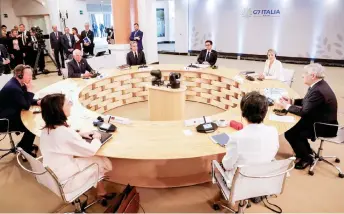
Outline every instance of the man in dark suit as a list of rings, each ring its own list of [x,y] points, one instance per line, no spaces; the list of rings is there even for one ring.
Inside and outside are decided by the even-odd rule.
[[[89,28],[89,23],[86,23],[85,26],[85,30],[81,32],[81,36],[83,45],[83,49],[84,53],[87,53],[93,56],[94,54],[94,34]]]
[[[145,55],[143,51],[138,50],[138,47],[137,42],[133,41],[135,42],[131,42],[131,51],[128,53],[127,54],[126,60],[128,65],[132,66],[137,65],[145,65],[146,63]]]
[[[217,53],[214,49],[213,51],[212,48],[213,42],[211,40],[207,40],[206,39],[205,44],[206,49],[202,50],[197,60],[199,64],[210,64],[208,65],[212,66],[216,64],[218,54]]]
[[[9,74],[10,72],[10,66],[9,68],[10,61],[8,52],[6,48],[3,44],[0,44],[0,75],[5,74]]]
[[[63,68],[65,68],[65,66],[63,52],[62,39],[63,35],[62,32],[58,31],[56,25],[52,26],[53,31],[54,32],[50,33],[50,39],[51,49],[52,49],[54,53],[54,57],[58,68],[58,75],[61,76],[62,74],[60,69],[61,69],[60,57],[61,57],[62,67]]]
[[[65,29],[65,34],[62,36],[62,40],[61,40],[65,55],[66,55],[66,59],[67,58],[73,53],[74,48],[73,48],[75,44],[75,39],[73,35],[71,33],[70,35],[70,30],[67,26]]]
[[[30,57],[28,53],[30,51],[30,47],[29,49],[28,44],[30,36],[31,36],[29,31],[27,31],[24,24],[20,24],[19,27],[18,39],[22,40],[21,41],[22,46],[23,44],[23,48],[24,58],[25,64],[29,65],[30,63]]]
[[[9,120],[9,131],[19,131],[24,132],[23,137],[17,146],[20,147],[27,152],[35,157],[36,156],[34,152],[37,152],[38,148],[37,146],[33,145],[35,137],[23,124],[21,118],[21,110],[29,110],[31,105],[40,105],[40,101],[35,100],[33,99],[34,95],[32,91],[32,71],[31,66],[19,65],[14,68],[14,77],[7,82],[0,92],[0,118],[5,118]],[[3,121],[0,124],[0,129],[2,132],[6,131],[8,126],[7,122]]]
[[[85,78],[89,78],[93,75],[94,71],[91,67],[87,62],[87,60],[82,58],[82,54],[80,50],[77,49],[73,51],[73,60],[67,63],[68,73],[68,78],[81,78],[79,77]]]
[[[138,45],[138,50],[141,51],[143,50],[142,40],[143,38],[143,32],[139,30],[139,24],[137,23],[134,24],[134,29],[135,29],[131,34],[129,39],[131,40],[129,41],[136,41]]]
[[[36,60],[36,59],[38,56],[39,51],[39,47],[38,40],[36,36],[36,30],[33,26],[30,31],[30,36],[26,41],[28,44],[28,49],[27,53],[29,61],[30,62],[25,64],[29,64],[32,68],[34,68]],[[39,57],[37,71],[39,71],[45,74],[50,73],[46,70],[45,69],[45,64],[44,51],[42,50]]]
[[[18,38],[18,31],[14,29],[12,29],[11,32],[11,36],[8,40],[8,51],[10,55],[11,59],[11,64],[10,62],[11,69],[14,69],[17,65],[22,64],[24,64],[24,57],[25,53],[23,51],[23,46],[22,42],[20,38]]]
[[[278,105],[288,110],[288,112],[292,113],[301,117],[300,121],[293,127],[285,133],[285,137],[292,147],[299,161],[295,166],[296,169],[304,169],[313,162],[313,152],[307,139],[315,141],[314,124],[315,122],[319,122],[333,124],[338,124],[337,117],[337,110],[338,106],[336,96],[328,84],[324,79],[324,68],[318,63],[305,66],[306,73],[303,75],[304,83],[309,86],[308,92],[303,99],[295,99],[293,102],[290,98],[282,97]],[[326,126],[320,125],[315,127],[318,136],[327,137],[332,137],[336,136],[338,128],[335,126]]]

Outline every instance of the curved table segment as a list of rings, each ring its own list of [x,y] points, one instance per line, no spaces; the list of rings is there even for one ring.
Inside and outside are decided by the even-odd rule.
[[[107,157],[112,161],[113,171],[109,173],[110,179],[115,182],[123,184],[129,183],[136,186],[160,188],[186,186],[209,182],[210,162],[215,159],[220,161],[225,153],[225,149],[213,143],[209,138],[209,134],[196,133],[195,127],[185,127],[184,121],[132,121],[130,125],[114,124],[119,128],[112,138],[98,151],[97,155]],[[148,92],[146,86],[151,80],[149,72],[141,72],[136,67],[130,70],[120,71],[115,69],[102,71],[105,77],[101,79],[69,79],[58,82],[36,93],[37,98],[50,93],[65,93],[74,103],[68,123],[75,129],[84,130],[94,129],[92,123],[97,117],[110,110],[131,103],[147,101]],[[225,110],[224,112],[216,115],[204,115],[211,116],[213,120],[220,119],[241,121],[241,114],[238,105],[243,93],[250,91],[273,87],[286,89],[291,97],[295,98],[299,96],[286,85],[278,81],[268,80],[261,82],[244,82],[240,84],[234,81],[234,76],[238,74],[239,70],[222,68],[218,70],[206,69],[195,71],[185,71],[182,65],[155,65],[153,69],[160,69],[166,82],[170,72],[180,72],[182,76],[182,84],[187,85],[186,96],[187,100],[213,105]],[[39,137],[44,123],[40,114],[33,114],[33,109],[22,112],[22,119],[26,127]],[[286,123],[270,121],[268,115],[273,111],[271,107],[264,123],[276,127],[281,135],[298,121],[297,116],[294,123]],[[219,128],[216,133],[226,132],[230,133],[236,131],[230,128]],[[192,130],[192,135],[188,136],[183,133],[187,129]]]

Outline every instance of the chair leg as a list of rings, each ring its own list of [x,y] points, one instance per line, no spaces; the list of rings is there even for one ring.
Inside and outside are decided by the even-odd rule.
[[[340,177],[343,173],[340,168],[327,160],[323,159],[324,162],[332,166],[337,169],[338,173],[339,171],[339,175]]]
[[[239,204],[238,214],[239,213],[244,213],[245,210],[248,204],[248,200],[241,200]]]
[[[75,207],[75,213],[82,213],[83,212],[80,199],[78,197],[73,203]]]
[[[314,175],[314,171],[313,171],[315,167],[320,159],[320,158],[317,157],[312,164],[309,170],[308,174],[312,176]]]
[[[9,149],[0,149],[0,151],[7,151],[6,153],[0,156],[0,160],[6,156],[13,153],[14,154],[18,153],[17,152],[17,148],[16,147],[13,139],[11,133],[8,133],[8,135],[10,139],[11,148]]]

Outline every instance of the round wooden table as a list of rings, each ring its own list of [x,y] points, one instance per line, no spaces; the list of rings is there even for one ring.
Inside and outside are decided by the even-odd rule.
[[[225,153],[225,148],[215,145],[209,138],[209,134],[196,133],[195,127],[186,127],[183,121],[134,121],[127,125],[115,123],[118,128],[112,139],[105,144],[97,153],[97,155],[107,157],[112,161],[113,169],[109,174],[111,181],[122,184],[129,184],[142,187],[162,188],[186,186],[204,183],[210,181],[211,160],[221,160]],[[136,66],[129,70],[122,71],[115,69],[102,71],[103,79],[67,79],[51,85],[39,91],[35,96],[40,98],[49,93],[65,93],[74,103],[68,123],[75,129],[84,130],[94,129],[92,122],[99,116],[117,107],[132,103],[147,101],[148,97],[147,84],[150,84],[151,78],[150,72],[138,70]],[[238,105],[243,94],[250,91],[268,88],[286,88],[290,97],[297,98],[297,93],[281,82],[274,80],[257,81],[251,82],[244,80],[241,84],[234,80],[239,71],[235,69],[222,68],[215,70],[209,68],[195,71],[186,70],[183,65],[154,65],[153,69],[161,69],[164,80],[167,81],[170,72],[178,72],[182,74],[181,83],[187,87],[185,100],[203,103],[215,106],[224,110],[224,112],[216,115],[209,115],[213,120],[220,119],[241,121],[241,113]],[[33,114],[33,109],[39,107],[33,107],[28,111],[22,111],[22,121],[30,131],[39,136],[44,123],[40,114]],[[273,110],[271,106],[263,124],[275,126],[280,134],[291,128],[299,119],[295,116],[295,123],[288,123],[269,121],[269,115]],[[215,132],[235,132],[230,127],[220,128]],[[193,135],[185,135],[183,130],[191,130]]]

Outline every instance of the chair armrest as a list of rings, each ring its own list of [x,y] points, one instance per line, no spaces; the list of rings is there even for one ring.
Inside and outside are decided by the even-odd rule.
[[[216,168],[220,173],[223,178],[226,182],[226,183],[230,183],[228,182],[230,181],[227,175],[222,167],[218,162],[217,160],[213,160],[212,163],[212,176],[214,177],[215,172],[214,169]]]
[[[316,131],[316,125],[318,124],[327,126],[331,126],[341,128],[343,128],[344,126],[341,126],[336,124],[332,124],[319,122],[315,122],[313,126],[316,139],[317,138],[318,138]]]
[[[292,157],[288,159],[291,160],[292,165],[286,170],[280,173],[267,175],[263,176],[259,176],[249,175],[243,173],[239,171],[240,175],[241,175],[248,178],[270,178],[280,176],[284,174],[286,174],[292,170],[294,169],[295,165],[294,160],[296,159],[295,157]]]
[[[24,166],[23,165],[20,160],[19,156],[22,155],[19,151],[17,154],[17,161],[20,167],[25,171],[35,175],[41,175],[47,172],[46,170],[42,172],[36,172],[28,169]]]

